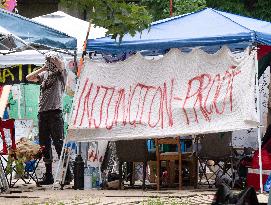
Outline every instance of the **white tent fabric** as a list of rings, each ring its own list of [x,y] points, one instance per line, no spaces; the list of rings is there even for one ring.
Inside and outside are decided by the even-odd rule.
[[[42,54],[35,50],[24,50],[24,51],[12,53],[7,55],[0,55],[0,65],[2,66],[6,66],[18,64],[32,64],[39,65],[44,64],[45,60],[45,58]],[[64,57],[67,63],[72,60],[73,60],[73,57],[69,55],[64,55]],[[44,52],[44,53],[49,51],[41,51]]]
[[[58,11],[53,13],[34,18],[33,20],[50,27],[60,31],[69,35],[70,36],[77,38],[77,46],[79,55],[82,51],[82,48],[84,40],[85,39],[89,23],[80,19],[71,16],[61,11]],[[44,64],[44,56],[38,52],[34,50],[25,50],[27,51],[17,52],[12,54],[6,55],[0,55],[0,65],[28,64]],[[89,39],[94,39],[104,37],[106,32],[106,29],[100,27],[96,27],[95,28],[93,24],[90,30]],[[0,33],[9,33],[0,26]],[[67,56],[67,59],[72,60],[72,56]]]
[[[65,33],[70,36],[75,37],[77,40],[77,48],[79,53],[82,52],[82,48],[87,32],[89,24],[89,22],[76,18],[65,13],[61,11],[58,11],[53,13],[33,18],[33,20],[37,22],[45,25]],[[94,39],[104,37],[107,30],[105,28],[99,27],[95,27],[93,23],[90,29],[89,38],[87,39]]]
[[[38,64],[43,64],[45,60],[43,55],[34,50],[25,50],[25,51],[13,53],[6,55],[0,55],[0,65],[5,65],[7,66],[17,64],[35,64],[40,65]]]
[[[0,34],[5,35],[7,35],[11,33],[9,32],[4,28],[0,26]]]

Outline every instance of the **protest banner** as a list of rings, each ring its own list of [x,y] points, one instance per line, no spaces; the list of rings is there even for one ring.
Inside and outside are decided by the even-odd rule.
[[[208,54],[199,49],[195,49],[189,53],[182,53],[177,49],[173,49],[162,58],[158,60],[147,60],[141,54],[137,54],[122,62],[108,64],[100,62],[85,61],[84,69],[79,80],[80,84],[76,93],[74,107],[67,136],[74,139],[126,139],[173,136],[229,131],[257,127],[258,123],[255,101],[255,70],[255,54],[245,54],[243,58],[238,60],[234,58],[228,48],[224,47],[215,54]]]

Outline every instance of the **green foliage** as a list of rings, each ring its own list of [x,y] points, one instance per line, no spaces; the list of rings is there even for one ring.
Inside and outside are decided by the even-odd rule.
[[[265,20],[271,22],[271,1],[269,0],[258,0],[256,4],[255,5],[255,9],[251,10],[250,13],[252,17],[259,19]]]
[[[141,0],[141,5],[146,6],[147,10],[148,9],[154,20],[157,20],[170,17],[170,5],[169,0]],[[173,0],[173,14],[174,16],[197,11],[206,7],[206,1],[204,0]]]
[[[169,0],[141,0],[140,3],[142,5],[146,7],[151,15],[153,19],[153,20],[157,20],[169,17]],[[175,4],[175,1],[174,2]]]
[[[246,9],[245,6],[244,2],[241,0],[230,0],[226,1],[216,0],[207,0],[207,3],[208,7],[224,11],[227,11],[232,13],[241,14],[248,16],[249,14]]]
[[[202,9],[206,7],[206,1],[204,0],[193,0],[195,1],[187,0],[180,0],[175,2],[174,3],[174,15],[180,15],[182,14],[194,12]]]
[[[166,203],[159,198],[155,198],[157,199],[148,199],[147,203],[145,204],[148,205],[163,205]],[[145,205],[144,201],[143,204],[144,205]]]
[[[15,159],[14,157],[10,156],[8,156],[8,159],[6,168],[6,172],[7,174],[11,174],[13,170],[12,168],[14,163],[15,165],[15,169],[18,175],[20,175],[20,176],[24,174],[24,164],[25,158],[21,158]]]
[[[177,201],[173,198],[169,199],[164,199],[166,198],[160,199],[159,197],[157,198],[150,198],[146,201],[143,201],[142,205],[190,205],[194,203],[192,203],[187,199],[185,199],[181,201]]]
[[[169,17],[170,4],[170,0],[139,0],[135,1],[129,0],[61,0],[61,3],[69,7],[75,7],[88,12],[89,13],[93,23],[108,29],[107,34],[113,34],[112,38],[116,39],[118,37],[122,38],[125,33],[129,33],[133,36],[137,32],[139,32],[148,27],[152,20],[157,20]],[[271,1],[269,0],[215,0],[173,0],[173,14],[174,16],[197,11],[207,7],[214,8],[220,10],[264,20],[271,21]]]
[[[271,21],[271,0],[226,0],[228,1],[222,0],[173,0],[173,12],[174,16],[192,12],[208,7],[240,15],[247,16],[268,21]],[[169,17],[169,0],[140,0],[140,4],[146,7],[151,15],[152,15],[154,20],[157,20]]]
[[[140,32],[149,26],[151,22],[151,17],[148,13],[144,6],[139,6],[133,3],[127,3],[123,0],[98,0],[100,1],[94,0],[61,0],[61,3],[68,7],[77,7],[80,9],[85,10],[90,13],[90,17],[92,21],[95,25],[103,27],[109,30],[108,31],[107,34],[112,34],[112,38],[117,39],[119,37],[120,42],[124,34],[129,33],[133,36],[138,32]]]
[[[220,0],[207,0],[207,3],[208,7],[209,7],[232,13],[255,18],[268,21],[271,21],[271,1],[269,0],[241,0],[226,0],[228,1]]]

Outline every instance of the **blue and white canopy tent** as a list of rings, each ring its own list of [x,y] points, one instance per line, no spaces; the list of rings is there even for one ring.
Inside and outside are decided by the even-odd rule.
[[[201,47],[205,50],[212,52],[218,50],[222,45],[226,45],[233,50],[243,49],[254,44],[258,44],[271,46],[271,23],[251,18],[220,11],[210,8],[206,8],[196,12],[157,21],[152,23],[149,29],[142,30],[142,33],[138,33],[133,37],[127,33],[119,44],[119,39],[115,40],[110,36],[94,40],[88,40],[87,51],[94,52],[116,54],[133,52],[137,51],[146,52],[149,54],[154,53],[164,52],[172,48],[180,48],[182,49],[194,47]],[[262,171],[261,154],[259,154],[260,176],[261,192],[262,190]],[[261,147],[261,131],[259,125],[258,132],[258,136],[259,150]],[[257,89],[257,94],[258,98],[257,103],[257,110],[260,111],[259,89]],[[259,67],[259,74],[263,73],[266,67]]]
[[[62,49],[71,50],[76,50],[77,45],[76,44],[76,39],[67,35],[67,34],[61,32],[51,28],[43,25],[24,17],[17,14],[12,13],[2,9],[0,9],[0,26],[7,30],[10,33],[18,37],[27,43],[30,43],[34,45],[41,45],[46,46],[50,48]]]
[[[36,65],[43,64],[45,60],[44,54],[50,50],[54,50],[69,55],[65,55],[65,59],[69,59],[73,60],[77,46],[77,42],[76,38],[70,36],[65,33],[41,24],[17,14],[12,13],[6,10],[0,9],[0,68],[8,68],[14,65],[24,65],[23,76],[30,71],[24,72],[27,68],[28,65],[34,64]],[[1,85],[10,84],[10,82],[5,82],[1,80]],[[13,69],[14,73],[18,73],[20,69]],[[25,77],[23,77],[21,82],[25,82]],[[2,113],[0,108],[0,115]],[[12,81],[13,85],[15,82]]]
[[[128,34],[124,36],[120,44],[109,36],[107,37],[94,40],[88,40],[87,51],[98,51],[116,53],[120,52],[165,49],[174,48],[189,47],[204,46],[221,45],[237,43],[259,43],[269,45],[271,45],[271,23],[237,15],[215,10],[216,9],[207,8],[196,12],[157,21],[152,23],[149,29],[142,30],[142,33],[138,33],[133,37]]]

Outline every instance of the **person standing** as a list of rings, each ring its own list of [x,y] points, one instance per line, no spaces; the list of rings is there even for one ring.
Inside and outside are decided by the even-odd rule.
[[[44,175],[43,181],[40,182],[41,185],[46,185],[53,184],[54,180],[52,172],[52,164],[53,160],[51,147],[52,141],[59,158],[60,157],[62,149],[64,137],[64,123],[62,113],[62,100],[66,82],[67,76],[63,59],[61,55],[55,52],[48,52],[45,57],[45,62],[44,66],[26,76],[27,81],[37,82],[40,83],[40,92],[39,101],[38,118],[39,138],[39,142],[40,146],[44,146],[43,159],[45,163],[46,171]],[[70,180],[70,173],[69,168],[67,174],[65,181],[68,184]]]

